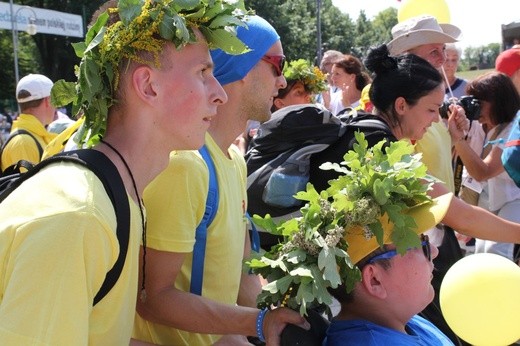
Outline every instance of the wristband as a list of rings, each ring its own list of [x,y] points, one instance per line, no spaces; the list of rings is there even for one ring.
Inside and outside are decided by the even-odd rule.
[[[265,339],[263,331],[263,324],[265,316],[268,310],[269,309],[265,308],[259,311],[256,321],[256,326],[257,336],[260,341],[265,342]]]

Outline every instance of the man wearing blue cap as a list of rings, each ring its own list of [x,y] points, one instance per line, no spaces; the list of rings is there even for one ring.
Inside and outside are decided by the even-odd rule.
[[[228,95],[228,102],[218,108],[217,115],[212,118],[205,144],[214,167],[218,184],[218,206],[214,219],[207,228],[202,281],[199,291],[193,287],[195,263],[201,258],[197,254],[196,231],[206,211],[210,176],[208,166],[199,151],[171,152],[169,166],[145,189],[144,200],[148,215],[146,269],[146,297],[139,298],[133,336],[140,340],[161,344],[183,345],[248,344],[246,336],[257,336],[276,346],[280,342],[279,337],[286,323],[292,323],[308,328],[307,323],[298,313],[287,309],[278,309],[268,312],[257,309],[255,299],[261,288],[257,278],[242,271],[242,260],[248,256],[251,247],[246,228],[247,195],[246,190],[246,167],[243,157],[232,143],[245,127],[247,120],[265,121],[269,119],[273,99],[286,84],[282,73],[284,57],[278,34],[268,22],[257,16],[251,16],[247,22],[247,27],[239,27],[236,34],[249,48],[250,52],[240,55],[230,55],[220,50],[211,51],[215,76]]]

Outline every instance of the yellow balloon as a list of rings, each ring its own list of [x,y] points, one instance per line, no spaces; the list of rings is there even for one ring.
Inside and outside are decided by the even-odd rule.
[[[439,23],[450,23],[450,13],[449,8],[445,0],[404,0],[401,4],[398,10],[398,22],[401,22],[413,17],[421,15],[430,15],[436,18]]]
[[[520,323],[518,316],[520,309],[520,267],[511,261],[501,256],[494,254],[483,253],[468,256],[460,260],[450,268],[443,280],[440,291],[440,303],[442,312],[448,324],[457,335],[473,345],[483,345],[490,346],[509,345],[520,339]]]

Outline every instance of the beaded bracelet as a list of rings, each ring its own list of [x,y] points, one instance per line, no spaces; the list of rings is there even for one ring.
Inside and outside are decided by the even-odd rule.
[[[260,341],[265,342],[265,339],[263,331],[263,324],[265,316],[268,310],[269,309],[265,308],[259,311],[256,321],[256,326],[257,336]]]

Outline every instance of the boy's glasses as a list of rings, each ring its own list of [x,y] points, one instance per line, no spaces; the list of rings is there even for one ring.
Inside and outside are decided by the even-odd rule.
[[[286,60],[285,56],[281,55],[264,55],[261,59],[266,62],[270,64],[275,68],[276,74],[277,76],[281,76],[283,72],[284,65]]]
[[[390,259],[394,257],[399,253],[394,249],[377,255],[369,259],[366,263],[367,264],[371,264],[378,260],[386,259]],[[429,239],[427,235],[421,235],[421,243],[423,252],[428,261],[431,261],[431,249]]]

